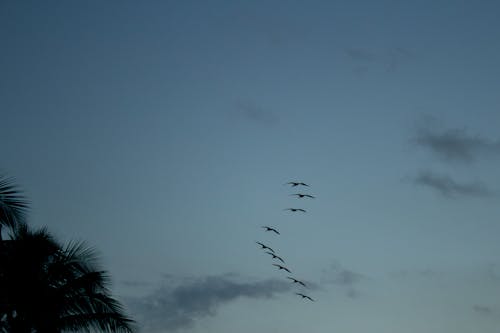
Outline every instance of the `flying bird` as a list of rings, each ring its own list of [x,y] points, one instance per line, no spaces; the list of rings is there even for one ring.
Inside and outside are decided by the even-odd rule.
[[[299,211],[305,213],[306,211],[306,210],[298,208],[287,208],[283,210],[289,210],[293,212],[295,212]]]
[[[274,253],[275,251],[271,248],[267,246],[260,242],[255,242],[261,246],[261,249],[267,249]]]
[[[288,272],[289,273],[291,273],[291,271],[285,267],[277,264],[271,264],[273,265],[277,267],[278,267],[279,270],[284,270]]]
[[[297,193],[295,194],[290,194],[290,196],[297,196],[299,198],[303,198],[305,197],[313,199],[315,198],[314,196],[307,194]]]
[[[301,182],[295,182],[291,181],[293,182],[289,182],[284,185],[287,185],[288,184],[292,186],[293,187],[299,186],[300,185],[304,186],[309,187],[309,185],[305,183]]]
[[[278,235],[280,235],[280,233],[274,228],[266,226],[262,226],[262,228],[267,229],[264,231],[271,231],[277,234]]]
[[[305,299],[309,299],[309,300],[314,302],[314,300],[310,297],[301,293],[294,293],[302,297],[302,299],[307,298]]]
[[[282,259],[282,258],[271,252],[265,252],[268,254],[272,256],[274,258],[272,259],[277,259],[284,263],[286,262]]]
[[[306,284],[305,283],[301,281],[291,277],[286,277],[289,279],[293,281],[293,283],[297,283],[305,287],[306,287]]]

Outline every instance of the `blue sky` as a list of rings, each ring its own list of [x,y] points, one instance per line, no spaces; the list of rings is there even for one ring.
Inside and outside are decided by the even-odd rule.
[[[309,1],[152,1],[140,4],[131,1],[41,2],[4,1],[0,5],[0,92],[2,173],[15,177],[32,201],[31,223],[46,226],[61,239],[84,239],[99,249],[105,266],[112,272],[115,291],[140,321],[143,332],[254,332],[260,330],[275,332],[362,332],[496,332],[500,323],[499,198],[500,126],[499,5],[493,1]],[[283,256],[294,275],[311,284],[305,292],[317,301],[309,304],[293,294],[301,291],[271,265],[272,261],[254,241],[265,242]],[[312,201],[288,196],[296,191],[283,183],[298,179],[311,185],[306,191],[318,197]],[[280,237],[262,231],[261,225],[273,225],[281,231]],[[307,214],[293,214],[282,209],[297,206],[307,209]]]

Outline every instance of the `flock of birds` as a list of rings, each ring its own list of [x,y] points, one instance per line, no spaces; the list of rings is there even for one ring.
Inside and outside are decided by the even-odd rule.
[[[272,256],[272,259],[280,262],[280,264],[276,263],[271,264],[279,270],[282,270],[290,274],[293,274],[287,267],[283,266],[285,263],[284,259],[280,256],[270,247],[266,245],[261,242],[256,242],[266,254]],[[302,281],[296,278],[291,276],[287,276],[291,283],[299,285],[307,289],[307,285]],[[299,199],[306,198],[310,199],[314,199],[315,197],[309,194],[299,193],[290,194],[290,196],[294,196]],[[291,181],[284,185],[289,185],[292,187],[309,187],[307,183]],[[280,233],[275,227],[269,226],[262,226],[265,232],[270,232],[275,234],[279,237]],[[306,210],[301,208],[286,208],[285,211],[295,212],[306,213]],[[310,301],[315,301],[307,295],[302,293],[296,292],[295,294],[299,296],[303,299],[306,299]]]

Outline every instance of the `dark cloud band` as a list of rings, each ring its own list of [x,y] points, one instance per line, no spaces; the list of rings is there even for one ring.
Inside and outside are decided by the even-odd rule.
[[[216,314],[218,308],[222,305],[241,297],[245,297],[257,299],[269,299],[279,294],[291,290],[291,285],[285,281],[272,279],[253,282],[241,281],[235,277],[224,276],[213,276],[181,282],[175,286],[162,286],[153,293],[145,297],[129,299],[127,303],[131,311],[135,314],[145,331],[154,332],[168,330],[175,330],[191,326],[198,319]]]
[[[468,196],[479,197],[485,197],[492,196],[494,193],[481,183],[476,182],[470,183],[459,183],[449,176],[436,174],[430,171],[421,171],[414,179],[414,184],[422,185],[433,189],[446,197]]]
[[[470,136],[465,129],[450,129],[440,133],[434,132],[426,128],[418,131],[415,141],[417,145],[430,149],[434,154],[447,161],[452,162],[471,162],[477,159],[481,155],[500,155],[500,141],[491,141],[478,136]]]

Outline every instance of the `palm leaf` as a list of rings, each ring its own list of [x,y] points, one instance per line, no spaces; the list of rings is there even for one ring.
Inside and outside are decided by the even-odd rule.
[[[14,184],[13,179],[4,176],[0,176],[0,227],[5,226],[13,228],[17,226],[17,224],[25,220],[26,214],[29,206],[28,202],[19,189]]]
[[[119,313],[88,313],[84,314],[72,315],[61,318],[59,325],[61,331],[80,331],[89,332],[100,331],[113,333],[117,333],[121,332],[126,333],[133,333],[135,330],[134,325],[134,321]]]

